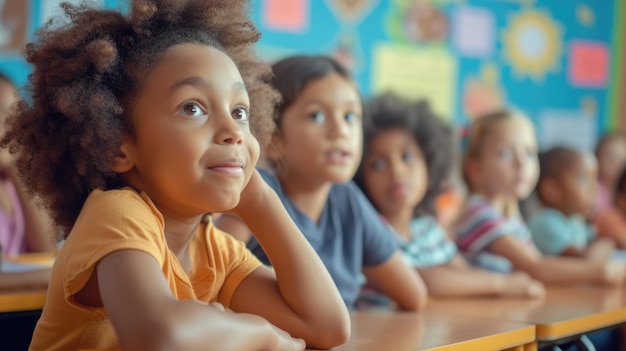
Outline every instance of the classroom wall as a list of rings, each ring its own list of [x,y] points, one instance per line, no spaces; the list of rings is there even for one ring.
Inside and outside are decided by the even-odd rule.
[[[622,102],[625,70],[621,69],[624,35],[625,0],[252,0],[251,16],[263,34],[258,46],[261,57],[270,62],[289,55],[326,53],[334,56],[350,67],[365,97],[388,89],[411,98],[427,98],[438,115],[460,125],[465,124],[480,112],[500,104],[513,105],[525,112],[534,120],[542,147],[564,142],[582,148],[592,148],[600,134],[609,129],[626,128],[626,107]],[[30,69],[21,57],[19,51],[32,34],[55,10],[60,0],[0,0],[0,68],[22,85]],[[102,7],[127,9],[125,0],[96,0]]]

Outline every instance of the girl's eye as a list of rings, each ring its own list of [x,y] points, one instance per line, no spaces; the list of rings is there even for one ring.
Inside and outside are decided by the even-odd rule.
[[[205,115],[205,111],[204,110],[198,103],[194,102],[188,102],[187,104],[186,102],[178,112],[183,115],[185,116],[194,117],[199,117]]]
[[[235,120],[244,121],[248,121],[249,117],[249,113],[247,109],[242,107],[241,107],[234,109],[231,114],[233,115],[232,116]]]
[[[372,164],[372,168],[375,170],[380,171],[385,169],[387,165],[385,161],[381,159],[376,159]]]
[[[325,121],[326,119],[325,115],[323,113],[319,112],[313,112],[315,113],[311,113],[309,116],[314,122],[321,123]]]
[[[512,158],[512,154],[511,150],[507,149],[503,149],[498,152],[498,157],[502,158],[507,160]]]
[[[415,155],[413,153],[409,152],[404,152],[402,155],[402,160],[406,163],[410,163],[415,159]]]
[[[352,112],[345,114],[345,120],[350,123],[353,123],[357,121],[358,120],[358,116],[354,113]]]

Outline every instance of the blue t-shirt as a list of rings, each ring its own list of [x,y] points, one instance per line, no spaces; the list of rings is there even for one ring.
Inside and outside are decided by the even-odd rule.
[[[381,219],[376,211],[357,186],[352,182],[333,185],[318,223],[314,221],[296,208],[283,191],[277,178],[271,173],[264,170],[259,170],[265,180],[276,192],[281,199],[286,209],[326,266],[345,302],[348,307],[352,309],[359,294],[360,286],[359,277],[364,266],[375,266],[383,263],[389,259],[397,248],[393,233]],[[253,236],[246,246],[265,264],[270,264],[269,259]]]
[[[568,247],[573,247],[579,250],[584,250],[587,246],[595,237],[595,232],[592,226],[587,223],[581,216],[575,215],[567,217],[557,210],[550,208],[545,208],[531,217],[528,223],[534,241],[539,250],[546,255],[556,256],[562,254]]]

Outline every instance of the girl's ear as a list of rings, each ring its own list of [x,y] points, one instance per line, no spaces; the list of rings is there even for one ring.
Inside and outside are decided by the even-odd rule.
[[[121,144],[116,151],[116,155],[115,155],[113,160],[109,167],[113,172],[120,174],[125,173],[131,170],[134,165],[134,161],[131,156],[130,149],[131,149],[132,141],[130,137],[125,137]]]

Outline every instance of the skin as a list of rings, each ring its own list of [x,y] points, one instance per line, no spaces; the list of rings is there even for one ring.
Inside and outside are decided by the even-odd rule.
[[[350,333],[349,315],[338,292],[322,263],[286,213],[278,197],[254,169],[259,156],[259,146],[250,131],[247,119],[249,100],[242,78],[232,60],[218,49],[198,44],[181,44],[169,48],[138,90],[131,114],[136,136],[124,138],[111,169],[120,174],[125,184],[147,193],[164,217],[166,242],[188,273],[191,268],[189,244],[204,214],[213,211],[228,211],[239,216],[252,228],[274,264],[274,271],[261,266],[245,278],[235,291],[228,311],[219,305],[174,298],[156,260],[146,253],[133,250],[118,251],[103,258],[86,286],[75,296],[76,300],[89,306],[104,306],[124,349],[187,350],[204,350],[208,347],[223,350],[302,350],[306,346],[320,348],[334,347],[346,341]]]
[[[598,180],[605,186],[608,191],[612,193],[621,172],[626,164],[626,138],[619,136],[615,136],[604,144],[598,152]]]
[[[547,206],[556,209],[568,217],[576,215],[589,219],[592,215],[595,196],[597,189],[597,163],[593,154],[579,153],[571,163],[562,172],[558,178],[546,178],[539,181],[538,188],[542,193]],[[610,258],[615,247],[614,241],[603,238],[598,238],[591,242],[587,247],[582,250],[576,247],[568,247],[562,252],[563,256],[581,257],[604,262]]]
[[[479,156],[467,161],[466,170],[476,192],[486,197],[498,211],[506,213],[506,207],[520,199],[525,198],[537,179],[538,172],[536,151],[537,147],[533,128],[529,121],[521,117],[513,117],[495,126],[489,134],[484,137],[483,146]],[[626,266],[618,262],[597,262],[578,258],[562,257],[543,257],[536,247],[524,244],[512,235],[506,235],[495,240],[488,246],[488,250],[510,260],[515,270],[526,272],[535,279],[547,284],[566,284],[587,283],[613,285],[622,285],[626,272]]]
[[[410,225],[414,217],[414,209],[422,201],[427,190],[428,182],[427,163],[421,150],[413,136],[401,129],[392,128],[378,132],[367,147],[367,152],[364,158],[363,178],[369,197],[382,214],[404,240],[411,240]],[[460,255],[456,255],[451,261],[441,265],[417,269],[427,286],[429,295],[436,297],[483,296],[497,295],[512,296],[526,296],[539,297],[544,295],[544,289],[542,284],[530,278],[527,273],[517,272],[510,275],[494,274],[483,270],[472,268]]]
[[[7,149],[0,150],[0,208],[6,212],[13,212],[14,208],[7,191],[7,183],[12,182],[15,186],[24,217],[26,247],[32,252],[53,252],[55,248],[53,240],[54,236],[54,227],[51,219],[46,212],[37,207],[32,199],[28,197],[19,179],[15,162],[15,156],[10,154]],[[33,289],[45,289],[49,282],[51,270],[46,268],[34,272],[12,273],[0,273],[0,290],[7,291],[19,291]],[[4,122],[11,109],[12,105],[18,101],[15,87],[7,81],[0,81],[0,132],[4,132]]]
[[[281,119],[280,132],[274,138],[268,156],[280,165],[277,174],[283,189],[297,208],[316,222],[319,220],[332,184],[351,180],[360,162],[362,150],[361,100],[353,82],[337,73],[328,75],[309,81],[294,101],[285,109]],[[363,268],[363,272],[371,285],[395,301],[401,309],[414,310],[421,308],[426,303],[426,289],[422,280],[403,261],[399,252],[395,252],[390,259],[377,266]],[[219,223],[220,227],[244,241],[249,239],[250,231],[234,218],[225,218]]]

